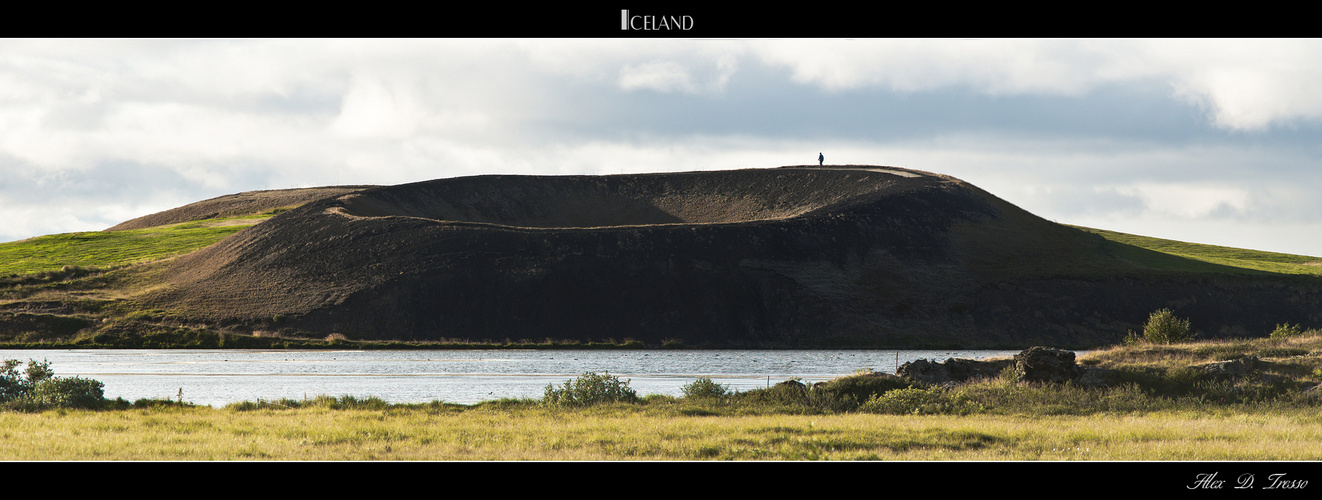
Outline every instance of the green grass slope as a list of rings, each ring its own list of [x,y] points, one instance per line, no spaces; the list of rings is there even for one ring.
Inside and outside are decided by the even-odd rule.
[[[1322,276],[1322,258],[1177,241],[1090,228],[1074,226],[1079,229],[1102,236],[1111,243],[1109,250],[1115,256],[1141,267],[1154,270],[1194,273],[1208,273],[1277,274]]]
[[[112,268],[153,261],[184,254],[209,245],[223,238],[270,217],[270,215],[250,216],[202,220],[135,230],[80,232],[49,235],[13,242],[0,244],[0,275],[19,275],[58,271],[67,266],[98,268]]]

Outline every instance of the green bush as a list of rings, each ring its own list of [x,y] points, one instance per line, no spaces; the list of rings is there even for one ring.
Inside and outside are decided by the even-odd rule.
[[[931,414],[955,414],[964,415],[980,410],[978,405],[962,394],[953,396],[941,387],[934,386],[927,388],[919,388],[915,387],[892,390],[871,398],[859,407],[859,411],[871,413],[924,415]]]
[[[0,370],[0,403],[24,397],[29,394],[35,385],[42,380],[49,378],[53,373],[49,368],[49,362],[39,363],[30,359],[26,371],[20,372],[18,367],[22,364],[18,359],[5,360]]]
[[[0,367],[0,404],[6,409],[22,411],[38,411],[50,408],[101,408],[106,404],[102,383],[95,380],[78,377],[54,377],[48,361],[39,362],[30,359],[25,371],[19,372],[20,360],[5,360]]]
[[[115,400],[107,402],[107,407],[123,409],[130,408],[137,408],[141,409],[154,408],[170,408],[179,407],[184,408],[197,406],[195,404],[179,400],[164,398],[140,398],[131,402],[127,401],[120,397]]]
[[[913,383],[906,379],[892,375],[867,372],[839,378],[828,381],[807,385],[795,378],[764,389],[754,389],[734,394],[736,400],[742,403],[758,405],[773,405],[798,409],[794,411],[823,412],[827,413],[855,411],[865,401],[892,390],[911,387]]]
[[[708,377],[701,377],[691,383],[683,386],[681,389],[683,397],[691,399],[718,398],[725,396],[729,393],[727,386],[716,383]]]
[[[380,398],[373,396],[362,398],[349,395],[343,395],[338,397],[322,394],[310,399],[306,398],[299,400],[284,398],[277,400],[269,400],[259,399],[255,401],[244,401],[228,404],[223,408],[234,411],[285,410],[303,408],[323,408],[333,410],[383,410],[391,408],[392,404]]]
[[[78,377],[53,377],[41,381],[35,385],[30,398],[38,407],[55,408],[71,408],[92,409],[101,408],[105,403],[103,385],[100,381]]]
[[[808,387],[797,379],[791,379],[766,388],[759,388],[741,392],[736,395],[738,400],[754,404],[791,405],[801,405],[807,403],[809,391]]]
[[[255,401],[242,401],[228,404],[224,406],[225,409],[233,411],[283,410],[298,408],[302,404],[298,401],[286,398],[273,401],[264,400],[259,398]]]
[[[1144,327],[1143,334],[1145,341],[1152,343],[1165,344],[1192,341],[1194,336],[1189,320],[1176,317],[1171,309],[1162,309],[1152,313]]]
[[[391,406],[390,403],[378,397],[370,396],[361,399],[350,395],[344,395],[337,397],[325,395],[318,395],[317,397],[303,402],[301,406],[306,407],[321,407],[338,410],[343,409],[354,409],[377,410],[387,409]]]
[[[1301,336],[1305,331],[1302,326],[1297,324],[1293,325],[1286,323],[1284,324],[1278,324],[1274,330],[1270,334],[1270,338],[1277,339]]]
[[[575,406],[586,406],[619,402],[628,403],[636,403],[640,400],[635,391],[629,388],[629,381],[622,381],[608,373],[600,375],[594,372],[588,372],[577,378],[567,381],[562,387],[556,388],[553,383],[546,386],[544,396],[544,403],[548,405]]]
[[[850,411],[856,409],[861,403],[892,390],[912,387],[914,383],[907,379],[893,375],[870,372],[866,372],[858,374],[839,378],[816,384],[811,389],[811,393],[817,396],[819,402],[830,402],[830,406],[838,408],[842,411]]]

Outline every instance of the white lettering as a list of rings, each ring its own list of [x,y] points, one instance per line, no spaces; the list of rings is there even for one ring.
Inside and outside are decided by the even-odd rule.
[[[1187,486],[1187,489],[1221,489],[1225,481],[1216,480],[1216,473],[1212,473],[1210,474],[1198,474],[1193,485]]]
[[[622,10],[621,30],[642,30],[646,31],[661,30],[689,30],[693,28],[694,22],[692,16],[685,15],[679,16],[661,16],[639,15],[629,16],[628,10]]]
[[[1304,480],[1288,480],[1284,479],[1285,473],[1268,475],[1268,479],[1272,482],[1269,486],[1263,489],[1302,489],[1306,487],[1309,481]]]
[[[1253,474],[1245,473],[1237,478],[1237,483],[1239,485],[1234,488],[1236,489],[1251,489],[1255,478]]]

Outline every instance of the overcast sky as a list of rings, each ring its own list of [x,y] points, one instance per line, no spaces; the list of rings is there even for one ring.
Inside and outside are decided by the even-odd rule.
[[[0,242],[53,233],[100,230],[124,220],[216,196],[250,190],[345,184],[390,184],[478,174],[603,174],[772,167],[815,163],[820,151],[829,163],[890,165],[954,175],[1052,221],[1187,241],[1322,256],[1322,41],[1286,39],[1067,39],[854,39],[699,40],[685,39],[369,39],[115,40],[0,39]]]

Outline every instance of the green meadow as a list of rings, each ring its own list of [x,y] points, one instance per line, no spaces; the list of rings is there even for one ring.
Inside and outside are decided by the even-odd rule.
[[[80,232],[49,235],[0,244],[0,275],[18,275],[61,271],[65,266],[103,269],[114,268],[155,261],[184,254],[206,246],[270,217],[264,215],[213,219],[133,230]]]
[[[1074,226],[1078,229],[1100,235],[1109,242],[1108,250],[1115,256],[1136,265],[1155,270],[1202,273],[1268,273],[1298,275],[1322,275],[1322,257],[1315,257],[1184,242]]]

